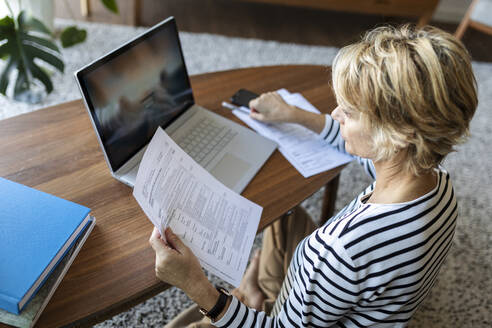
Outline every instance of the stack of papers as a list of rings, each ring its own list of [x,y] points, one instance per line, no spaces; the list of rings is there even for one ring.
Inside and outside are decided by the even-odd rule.
[[[250,127],[260,134],[276,142],[279,146],[279,150],[290,163],[306,178],[347,163],[353,160],[352,156],[342,153],[330,145],[326,141],[319,138],[317,134],[305,127],[298,124],[288,123],[263,123],[253,119],[249,115],[240,110],[234,110],[233,113],[235,115]],[[289,104],[310,112],[321,113],[299,93],[290,93],[285,89],[281,89],[276,92]]]
[[[175,143],[160,127],[159,127],[146,150],[139,167],[133,194],[144,212],[161,233],[169,226],[194,253],[203,267],[227,282],[235,286],[239,285],[245,270],[261,216],[262,208],[228,188],[220,182],[198,164]]]

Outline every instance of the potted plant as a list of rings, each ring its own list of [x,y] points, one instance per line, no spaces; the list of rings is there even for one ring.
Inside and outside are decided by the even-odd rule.
[[[10,13],[0,20],[0,58],[6,62],[0,73],[0,94],[21,102],[35,103],[39,102],[43,96],[52,92],[53,86],[50,76],[57,70],[63,73],[64,65],[59,48],[53,41],[51,31],[40,20],[21,9],[16,18],[8,1],[4,0]],[[86,32],[71,26],[62,32],[61,38],[63,46],[70,46],[85,40]],[[101,0],[106,7],[117,14],[117,9],[115,0]]]
[[[42,85],[48,94],[53,90],[53,85],[49,76],[50,72],[48,67],[39,62],[47,63],[53,68],[62,72],[64,71],[64,64],[61,58],[59,49],[50,39],[51,33],[41,21],[28,14],[24,11],[20,11],[16,19],[7,0],[6,2],[7,6],[10,12],[11,16],[6,16],[0,20],[0,58],[7,61],[0,75],[0,93],[6,96],[11,96],[16,100],[31,103],[39,102],[43,94]],[[15,81],[11,92],[7,92],[11,81]]]

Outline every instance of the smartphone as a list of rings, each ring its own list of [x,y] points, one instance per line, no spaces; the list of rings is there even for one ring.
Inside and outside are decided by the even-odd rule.
[[[231,103],[237,106],[243,106],[249,108],[249,102],[254,99],[258,97],[259,95],[251,91],[244,89],[239,89],[230,99]]]

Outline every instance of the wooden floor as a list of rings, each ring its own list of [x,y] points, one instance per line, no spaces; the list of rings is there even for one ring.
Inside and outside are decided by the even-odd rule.
[[[93,16],[87,20],[108,22],[133,25],[136,21],[139,25],[150,26],[169,16],[175,16],[179,29],[184,31],[213,33],[231,36],[262,39],[311,45],[323,45],[340,47],[356,40],[367,30],[383,24],[399,24],[409,22],[416,22],[416,18],[386,17],[378,15],[369,15],[328,11],[275,5],[247,3],[236,0],[141,0],[140,14],[136,18],[134,1],[126,0],[117,1],[120,6],[120,14],[116,16],[103,9],[98,1],[93,1]],[[471,53],[474,60],[492,62],[492,36],[470,29],[465,34],[463,41]],[[56,16],[67,18],[71,16],[63,0],[56,0]],[[430,23],[452,33],[456,30],[458,24],[435,22]],[[82,19],[78,5],[78,1],[71,1],[73,16],[77,19]]]

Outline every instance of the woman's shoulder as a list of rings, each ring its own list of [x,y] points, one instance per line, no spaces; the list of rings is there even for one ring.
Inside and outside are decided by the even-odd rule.
[[[370,186],[356,198],[358,205],[351,210],[344,213],[331,223],[320,228],[319,235],[321,239],[332,240],[337,239],[347,251],[360,250],[371,247],[378,243],[386,243],[400,236],[422,228],[447,208],[454,206],[456,202],[449,174],[446,170],[440,168],[436,170],[438,177],[438,182],[435,188],[426,194],[409,202],[394,204],[385,204],[363,203],[364,199],[369,196],[375,185]]]

